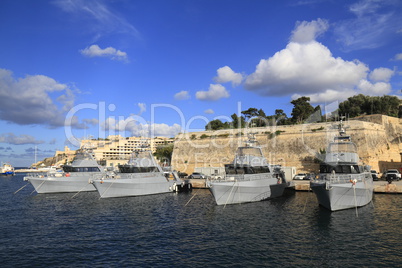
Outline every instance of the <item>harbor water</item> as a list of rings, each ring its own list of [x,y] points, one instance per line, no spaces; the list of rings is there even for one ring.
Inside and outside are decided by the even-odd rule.
[[[313,192],[291,192],[277,199],[238,205],[217,206],[208,190],[201,189],[188,193],[173,193],[138,197],[99,199],[98,192],[85,192],[76,194],[36,194],[30,184],[14,194],[19,189],[25,185],[22,173],[11,177],[0,177],[0,258],[2,267],[298,267],[400,267],[402,260],[402,195],[376,194],[372,203],[362,208],[331,212],[319,206]]]

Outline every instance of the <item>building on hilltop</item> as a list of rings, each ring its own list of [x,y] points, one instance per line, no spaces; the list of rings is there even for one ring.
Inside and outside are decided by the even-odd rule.
[[[111,135],[104,139],[89,139],[81,141],[80,147],[87,147],[92,149],[95,158],[101,165],[108,166],[115,166],[121,164],[123,164],[127,162],[132,152],[143,148],[144,144],[149,145],[150,149],[153,153],[156,151],[157,147],[174,143],[174,138],[158,137],[153,138],[141,137],[123,137],[119,135]]]

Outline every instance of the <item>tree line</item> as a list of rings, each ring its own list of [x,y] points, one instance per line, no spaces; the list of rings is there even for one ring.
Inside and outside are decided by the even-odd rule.
[[[263,109],[250,108],[241,112],[241,117],[234,113],[231,116],[232,121],[223,122],[218,119],[210,121],[205,127],[206,130],[215,130],[235,128],[256,127],[263,127],[271,125],[286,125],[325,121],[326,115],[322,115],[321,107],[318,104],[315,108],[310,103],[310,98],[304,96],[290,102],[294,106],[291,113],[291,117],[288,117],[282,109],[276,109],[274,115],[266,115]],[[361,94],[350,97],[339,104],[339,108],[331,114],[347,115],[350,119],[361,115],[380,114],[401,118],[402,116],[402,110],[401,101],[398,97],[386,95],[382,96],[366,96]]]

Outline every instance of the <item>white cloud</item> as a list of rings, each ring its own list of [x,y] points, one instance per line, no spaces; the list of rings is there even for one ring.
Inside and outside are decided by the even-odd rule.
[[[311,98],[310,99],[310,103],[327,103],[336,102],[340,100],[344,100],[352,96],[356,95],[356,91],[351,89],[337,90],[327,89],[322,92],[314,94],[307,94],[303,95],[297,94],[298,93],[292,95],[291,99],[294,100],[299,98],[303,96]]]
[[[296,27],[296,29],[292,32],[291,41],[291,42],[302,43],[306,43],[315,40],[318,36],[322,34],[327,30],[329,26],[327,21],[322,19],[318,19],[310,22],[305,21],[301,22],[297,22]]]
[[[347,51],[362,49],[368,49],[377,48],[381,46],[390,39],[394,38],[402,22],[401,9],[402,5],[400,5],[399,1],[383,1],[363,0],[352,4],[349,8],[349,11],[356,17],[334,23],[335,26],[334,30],[337,40],[344,46],[343,49]]]
[[[117,130],[123,136],[125,132],[129,132],[133,136],[140,136],[149,137],[164,136],[171,137],[177,135],[181,130],[181,126],[177,124],[173,124],[172,126],[162,123],[161,125],[156,123],[152,124],[147,123],[144,119],[138,116],[130,116],[129,118],[118,120],[112,117],[107,118],[106,121],[101,124],[103,130],[108,130],[110,135],[115,135]]]
[[[242,82],[243,78],[242,74],[238,73],[235,73],[230,67],[226,66],[222,67],[217,70],[217,77],[214,78],[214,81],[218,82],[216,83],[221,83],[232,82],[232,85],[238,85]]]
[[[140,115],[146,111],[146,104],[144,103],[139,103],[137,104],[140,109],[139,115]]]
[[[53,3],[64,11],[75,16],[76,21],[85,27],[85,31],[92,32],[94,35],[94,40],[97,40],[104,36],[111,35],[122,34],[128,36],[132,36],[138,39],[142,39],[139,32],[133,25],[129,23],[123,15],[118,13],[112,8],[109,6],[114,2],[79,0],[55,0]]]
[[[366,80],[361,80],[358,86],[358,87],[361,91],[362,94],[369,95],[383,95],[387,94],[391,92],[391,85],[388,83],[382,82],[372,83]]]
[[[210,84],[209,90],[207,91],[200,91],[196,92],[196,98],[200,100],[207,101],[214,101],[218,100],[222,98],[228,98],[230,95],[228,91],[227,91],[225,87],[219,84]]]
[[[339,90],[346,87],[352,87],[367,75],[368,67],[363,63],[356,61],[346,61],[340,58],[334,58],[328,48],[321,44],[315,41],[301,44],[293,42],[289,43],[286,48],[276,53],[270,58],[265,60],[261,60],[257,66],[255,72],[246,79],[245,85],[246,89],[254,91],[262,95],[271,95],[282,96],[290,94],[297,93],[302,95],[322,92],[328,89]]]
[[[174,96],[175,99],[178,100],[185,100],[190,99],[190,96],[188,91],[181,91],[177,93]]]
[[[402,53],[399,53],[395,55],[394,60],[402,60]]]
[[[82,50],[80,50],[80,53],[85,56],[92,57],[105,57],[109,58],[113,60],[126,61],[128,60],[127,53],[116,49],[112,47],[108,47],[104,49],[102,49],[97,45],[90,45],[92,46],[86,48]]]
[[[389,82],[395,71],[387,68],[378,68],[370,72],[368,66],[358,60],[350,61],[344,60],[339,57],[334,57],[329,49],[322,44],[314,40],[318,35],[323,33],[327,28],[327,22],[322,20],[310,22],[303,22],[298,24],[292,34],[291,41],[286,47],[267,59],[262,59],[256,67],[255,72],[249,75],[246,79],[244,85],[246,89],[257,93],[264,96],[282,96],[291,95],[293,99],[303,96],[310,97],[311,103],[320,103],[338,101],[342,101],[351,96],[362,93],[368,95],[383,95],[391,92],[391,86]]]
[[[31,144],[42,144],[46,142],[40,140],[36,140],[33,136],[24,134],[19,136],[17,136],[13,133],[6,133],[0,135],[0,143],[7,143],[16,145]]]
[[[210,109],[208,109],[204,111],[204,113],[209,114],[214,114],[214,110]]]
[[[45,125],[51,127],[58,127],[64,125],[65,113],[73,107],[75,97],[72,89],[65,84],[61,84],[49,77],[42,75],[28,75],[23,78],[15,79],[11,71],[4,69],[0,69],[0,119],[22,125],[29,125],[34,124]]]
[[[370,80],[375,81],[380,81],[389,82],[390,78],[394,75],[395,71],[387,68],[380,67],[382,68],[377,68],[372,71],[369,75]]]

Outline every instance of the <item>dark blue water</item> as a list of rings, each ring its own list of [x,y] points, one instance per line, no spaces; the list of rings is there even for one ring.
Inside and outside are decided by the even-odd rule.
[[[297,192],[274,200],[240,205],[216,206],[208,190],[195,190],[191,193],[154,195],[142,197],[99,199],[97,192],[81,193],[73,198],[73,194],[55,194],[37,195],[30,184],[18,193],[13,193],[26,184],[21,174],[13,177],[0,177],[0,257],[1,267],[206,267],[293,267],[297,266],[314,267],[400,267],[402,259],[402,195],[376,195],[372,205],[358,209],[358,218],[354,209],[332,213],[319,207],[313,193]],[[185,204],[195,195],[190,204]]]

